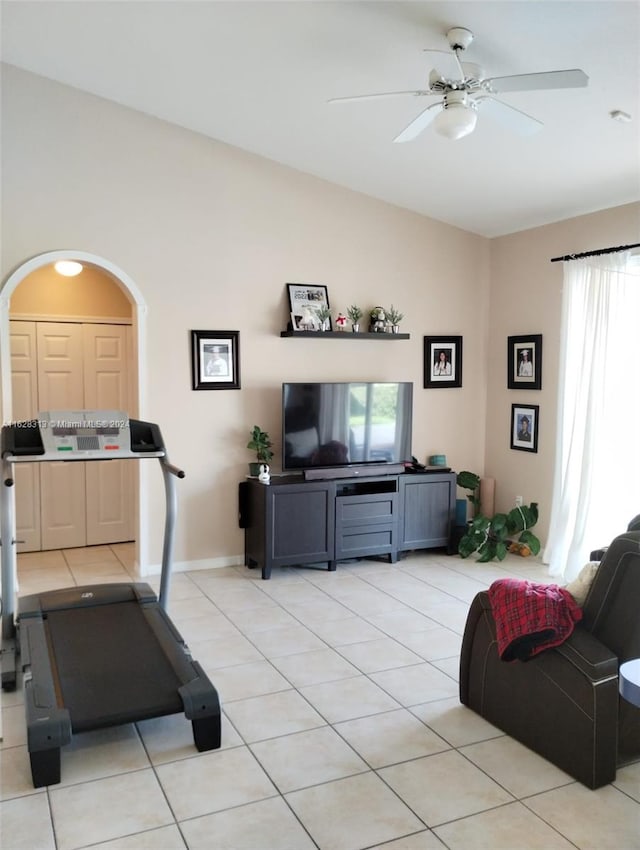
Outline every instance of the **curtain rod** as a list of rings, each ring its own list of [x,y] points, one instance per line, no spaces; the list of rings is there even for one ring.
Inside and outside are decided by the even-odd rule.
[[[552,258],[550,262],[570,261],[587,257],[619,252],[630,249],[640,247],[640,243],[634,243],[636,244],[625,245],[575,254],[569,254],[564,256]]]

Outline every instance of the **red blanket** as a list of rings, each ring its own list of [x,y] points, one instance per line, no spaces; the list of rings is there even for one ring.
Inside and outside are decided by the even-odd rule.
[[[582,611],[568,591],[554,584],[541,584],[519,579],[508,579],[494,581],[488,591],[492,611],[496,625],[498,650],[501,659],[506,661],[527,660],[546,649],[561,644],[572,632],[576,623],[582,618]]]

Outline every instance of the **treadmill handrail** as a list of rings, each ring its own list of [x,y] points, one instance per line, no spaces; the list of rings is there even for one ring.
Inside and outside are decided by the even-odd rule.
[[[30,430],[38,426],[38,419],[28,423],[17,423],[13,426],[3,426],[2,431],[3,450],[0,457],[2,476],[0,487],[0,562],[2,617],[2,637],[4,641],[11,640],[15,634],[16,594],[16,543],[14,482],[13,467],[16,462],[73,462],[66,453],[63,457],[53,459],[41,454],[13,454],[14,443],[8,439],[8,432],[23,424],[28,425]],[[130,419],[138,426],[149,425],[156,442],[151,451],[137,451],[118,459],[123,460],[157,458],[162,468],[166,499],[166,507],[159,601],[162,608],[166,611],[170,583],[177,511],[177,497],[174,478],[185,478],[184,471],[169,462],[158,425]],[[112,460],[117,458],[82,456],[75,458],[86,462]]]
[[[160,607],[166,611],[168,602],[172,569],[173,552],[175,537],[175,523],[177,512],[177,493],[174,478],[185,478],[184,471],[170,463],[166,454],[159,459],[163,474],[165,489],[166,508],[165,513],[165,526],[163,544],[160,591],[158,599]]]

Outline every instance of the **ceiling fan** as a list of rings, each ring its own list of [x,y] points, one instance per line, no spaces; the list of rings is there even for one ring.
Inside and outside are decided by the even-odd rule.
[[[479,110],[486,113],[521,135],[531,135],[543,126],[539,120],[498,99],[494,95],[510,92],[585,87],[588,83],[588,76],[581,69],[574,69],[484,78],[484,70],[476,63],[462,62],[460,56],[472,43],[474,36],[470,30],[462,27],[453,27],[446,33],[450,50],[425,50],[445,54],[455,60],[453,77],[445,77],[436,69],[431,70],[428,81],[430,87],[421,90],[377,93],[364,95],[333,98],[328,103],[347,102],[397,96],[436,97],[441,98],[427,107],[392,141],[405,142],[413,140],[433,122],[434,130],[453,141],[472,133],[476,126]]]

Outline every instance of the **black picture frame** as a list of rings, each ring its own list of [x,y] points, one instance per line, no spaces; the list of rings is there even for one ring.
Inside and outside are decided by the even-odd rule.
[[[463,340],[462,336],[425,336],[423,353],[424,359],[424,388],[458,388],[462,386],[462,348]]]
[[[330,308],[327,286],[302,283],[286,283],[291,317],[291,330],[298,331],[320,330],[320,322],[316,315],[316,311],[321,307]],[[330,317],[324,330],[333,330],[332,321]]]
[[[192,390],[223,390],[240,389],[239,331],[219,330],[220,331],[191,330]]]
[[[508,371],[507,385],[509,389],[534,390],[540,390],[542,386],[542,333],[517,336],[509,336],[507,341],[508,349],[507,353]]]
[[[537,453],[538,449],[539,417],[539,405],[516,404],[512,404],[511,409],[511,420],[510,424],[511,440],[510,449]]]

